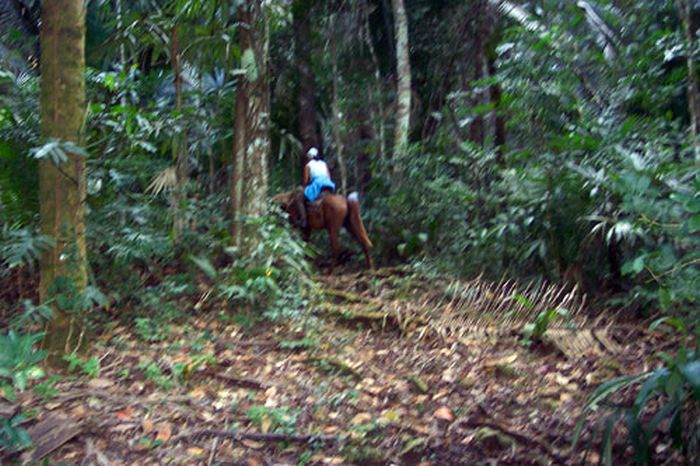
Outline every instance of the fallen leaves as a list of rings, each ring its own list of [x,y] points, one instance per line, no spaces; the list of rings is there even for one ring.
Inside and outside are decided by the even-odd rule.
[[[353,425],[359,425],[369,423],[373,418],[372,414],[371,414],[367,412],[361,412],[363,413],[359,413],[352,418],[350,422]]]
[[[114,386],[114,382],[112,380],[104,378],[96,378],[89,380],[87,386],[92,389],[98,390],[102,390],[111,388]]]
[[[402,337],[396,332],[357,331],[357,327],[337,326],[332,320],[324,324],[317,348],[299,354],[280,349],[278,340],[304,338],[300,330],[266,324],[253,336],[233,325],[226,325],[225,334],[209,334],[203,348],[211,348],[218,367],[188,368],[189,377],[178,378],[172,368],[196,360],[193,342],[201,336],[200,329],[217,327],[196,317],[189,330],[179,329],[178,345],[168,342],[144,345],[131,337],[126,329],[120,328],[120,344],[130,352],[105,347],[127,364],[100,373],[100,378],[65,381],[65,386],[90,391],[88,398],[58,399],[40,404],[44,412],[50,408],[77,419],[94,419],[107,425],[104,451],[129,447],[141,453],[140,464],[179,463],[186,454],[190,463],[205,462],[208,452],[201,438],[187,436],[189,432],[206,429],[247,432],[274,436],[289,432],[302,435],[329,435],[341,438],[340,447],[320,446],[313,457],[313,464],[359,464],[376,450],[389,459],[408,455],[416,465],[428,450],[435,455],[434,464],[472,464],[483,458],[484,449],[494,461],[508,463],[508,455],[535,461],[536,456],[519,435],[540,439],[545,428],[551,430],[551,437],[566,439],[586,393],[612,372],[611,363],[566,361],[558,354],[543,355],[527,351],[513,338],[461,338],[450,343],[438,339],[423,342]],[[270,458],[272,463],[297,463],[307,444],[284,445],[258,439],[219,443],[213,450],[219,458],[233,458],[236,464],[265,464],[257,458]],[[152,363],[172,384],[167,390],[153,381],[144,369]],[[497,428],[480,429],[478,423],[462,423],[466,420],[490,420],[492,426],[507,425],[509,434]],[[248,413],[252,406],[265,408],[255,420]],[[110,340],[103,337],[101,345],[110,345]],[[70,451],[78,459],[81,452]]]
[[[442,406],[440,407],[434,411],[433,416],[437,419],[443,420],[448,422],[452,422],[454,419],[454,417],[450,408],[446,406]]]
[[[155,439],[157,441],[166,442],[171,439],[172,433],[172,425],[168,422],[161,422],[155,426],[157,433]]]
[[[116,417],[120,420],[125,421],[131,420],[134,415],[135,411],[133,407],[129,406],[124,409],[119,411],[116,413]]]

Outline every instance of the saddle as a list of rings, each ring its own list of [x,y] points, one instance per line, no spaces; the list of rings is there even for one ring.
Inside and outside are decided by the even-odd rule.
[[[327,188],[323,188],[320,193],[316,200],[312,202],[306,201],[306,205],[308,210],[318,210],[321,206],[324,198],[328,195],[333,193],[332,189]]]

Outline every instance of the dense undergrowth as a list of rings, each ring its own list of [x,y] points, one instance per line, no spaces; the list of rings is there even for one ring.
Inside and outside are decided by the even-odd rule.
[[[639,463],[649,462],[649,438],[666,417],[675,443],[686,449],[696,441],[681,432],[700,399],[698,349],[700,286],[700,176],[696,152],[688,137],[685,55],[694,49],[685,43],[673,8],[664,2],[630,2],[625,12],[605,2],[599,13],[620,31],[616,61],[607,60],[578,8],[544,0],[537,18],[547,28],[534,31],[520,25],[502,23],[499,40],[489,52],[498,65],[496,75],[447,93],[443,108],[434,112],[431,132],[416,128],[410,151],[402,156],[371,160],[371,178],[362,191],[363,214],[375,247],[374,254],[382,263],[413,262],[419,269],[459,277],[574,282],[602,308],[621,308],[632,317],[659,315],[665,326],[678,329],[668,339],[677,343],[646,374],[605,383],[589,402],[591,409],[600,407],[611,393],[633,383],[641,387],[633,407],[614,407],[603,432],[610,437],[614,420],[623,415]],[[168,323],[185,321],[191,313],[213,312],[223,302],[232,319],[251,328],[264,319],[305,321],[316,297],[310,249],[276,211],[246,221],[246,228],[262,240],[253,248],[231,245],[227,215],[231,117],[236,85],[213,60],[200,62],[190,56],[183,112],[173,111],[172,78],[166,66],[114,70],[95,60],[86,76],[89,98],[85,148],[88,154],[88,235],[91,285],[88,296],[75,296],[68,285],[55,291],[52,304],[82,310],[95,327],[114,317],[129,321],[145,342],[166,340]],[[31,349],[50,310],[36,300],[37,258],[52,240],[37,233],[38,213],[36,156],[43,146],[38,135],[38,78],[34,72],[0,72],[0,289],[22,289],[20,278],[27,284],[23,296],[1,292],[0,383],[6,392],[25,389],[29,380],[43,375],[37,366],[42,354]],[[293,108],[282,90],[272,119],[276,154],[270,191],[290,188],[297,144],[288,125]],[[186,130],[189,149],[189,178],[184,206],[185,233],[175,241],[171,227],[175,200],[166,181],[174,136]],[[500,116],[507,120],[508,142],[500,148],[490,136],[482,147],[469,140],[464,129],[477,117],[488,120]],[[0,444],[14,449],[27,444],[20,415],[1,421]],[[417,67],[431,63],[427,56],[446,56],[447,45],[416,39]],[[501,103],[477,102],[474,92],[497,85],[502,91]],[[367,102],[350,94],[340,103],[351,117]],[[371,88],[370,77],[351,76],[345,90]],[[360,158],[346,160],[350,174],[360,171]],[[644,408],[651,399],[661,404],[652,418]],[[329,67],[318,65],[319,82],[329,81]],[[356,130],[351,118],[341,123],[344,135]],[[362,151],[378,152],[386,141],[375,141]],[[283,61],[285,51],[277,49],[275,59]],[[202,283],[211,291],[202,297]],[[602,442],[605,453],[613,444]]]

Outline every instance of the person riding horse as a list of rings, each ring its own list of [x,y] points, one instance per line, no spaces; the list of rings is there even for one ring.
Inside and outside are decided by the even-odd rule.
[[[314,202],[320,195],[322,191],[327,190],[331,192],[335,192],[336,187],[331,178],[330,172],[326,163],[320,157],[319,150],[315,147],[311,147],[306,154],[308,161],[304,168],[303,181],[303,186],[297,190],[295,202],[299,216],[299,226],[303,229],[308,228],[306,200],[310,203]]]

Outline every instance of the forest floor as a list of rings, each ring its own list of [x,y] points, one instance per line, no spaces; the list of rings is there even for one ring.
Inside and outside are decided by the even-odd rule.
[[[33,416],[27,427],[41,440],[39,448],[13,460],[48,458],[49,463],[114,465],[133,464],[271,465],[276,464],[583,464],[584,450],[571,454],[571,436],[588,394],[606,379],[650,369],[655,363],[650,355],[667,340],[659,333],[647,332],[643,324],[611,326],[607,335],[619,345],[615,353],[594,346],[568,357],[552,345],[523,346],[519,332],[427,332],[420,311],[429,307],[427,295],[445,284],[425,281],[403,269],[380,269],[371,274],[348,272],[319,278],[325,299],[314,314],[313,324],[257,322],[248,328],[214,311],[197,311],[185,322],[162,329],[122,322],[112,324],[96,338],[90,356],[72,372],[20,395],[16,403]],[[655,444],[657,464],[683,464],[683,459],[666,444]],[[633,464],[621,432],[615,446],[616,464]],[[386,309],[413,308],[412,319]],[[588,453],[588,462],[598,463],[597,448]],[[634,394],[627,392],[621,397],[629,401]],[[592,432],[586,428],[584,445]]]

